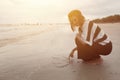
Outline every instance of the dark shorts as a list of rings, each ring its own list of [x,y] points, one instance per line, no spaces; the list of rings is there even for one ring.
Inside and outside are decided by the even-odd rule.
[[[99,58],[101,54],[102,55],[107,55],[111,53],[112,49],[112,44],[110,41],[109,43],[105,45],[101,45],[96,42],[96,44],[95,42],[92,46],[86,45],[88,44],[83,45],[76,37],[75,40],[77,47],[78,55],[78,59],[82,59],[86,61],[89,60],[96,59],[94,58]]]

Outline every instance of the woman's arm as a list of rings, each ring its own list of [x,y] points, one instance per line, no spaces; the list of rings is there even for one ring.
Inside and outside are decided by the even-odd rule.
[[[71,52],[69,56],[70,57],[68,58],[73,57],[74,52],[78,49],[77,48],[76,46]]]
[[[82,45],[86,45],[86,44],[81,38],[81,34],[79,32],[76,36],[76,37],[78,40],[79,42],[80,40],[80,43],[84,44]]]

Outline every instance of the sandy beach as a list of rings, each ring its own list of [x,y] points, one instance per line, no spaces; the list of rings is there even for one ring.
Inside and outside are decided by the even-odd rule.
[[[0,27],[1,34],[0,35],[0,80],[119,80],[120,72],[119,65],[120,67],[120,60],[119,62],[120,56],[119,54],[120,50],[120,41],[119,43],[120,37],[119,38],[120,32],[120,26],[119,28],[120,23],[111,23],[107,24],[99,24],[99,25],[110,38],[112,41],[113,45],[113,49],[111,54],[107,56],[102,56],[103,62],[99,64],[90,64],[84,63],[80,60],[77,60],[76,57],[72,59],[71,63],[69,63],[68,58],[68,56],[70,52],[75,46],[74,39],[74,35],[71,30],[70,25],[57,25],[29,26],[24,26],[4,27]]]

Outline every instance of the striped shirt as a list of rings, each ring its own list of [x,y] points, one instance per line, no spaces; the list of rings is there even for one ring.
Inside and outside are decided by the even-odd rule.
[[[85,21],[82,27],[82,31],[81,38],[83,41],[84,42],[89,45],[92,46],[94,42],[98,42],[98,44],[103,45],[105,45],[110,42],[110,39],[109,38],[98,25],[94,23],[89,21]]]

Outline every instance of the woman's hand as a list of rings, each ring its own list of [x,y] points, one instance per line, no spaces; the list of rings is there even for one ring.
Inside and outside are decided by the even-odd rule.
[[[71,56],[73,59],[74,55],[74,51],[78,50],[77,49],[77,47],[75,47],[71,52],[69,55],[69,61]]]
[[[71,60],[71,56],[73,58],[74,56],[74,52],[73,49],[69,55],[69,59],[68,57],[69,60],[69,64]]]
[[[74,55],[74,51],[70,51],[72,52],[70,53],[69,58],[72,57],[73,59]]]

